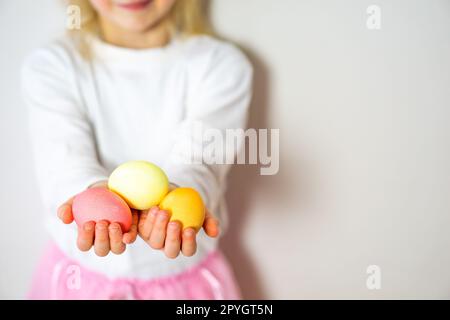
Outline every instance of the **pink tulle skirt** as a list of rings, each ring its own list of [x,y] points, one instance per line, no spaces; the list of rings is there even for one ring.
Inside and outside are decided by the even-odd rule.
[[[102,274],[88,270],[66,257],[55,244],[51,243],[47,248],[35,272],[28,298],[45,300],[50,299],[93,299],[100,300],[109,299],[187,299],[191,300],[200,299],[241,299],[240,292],[232,271],[224,256],[218,251],[211,252],[204,260],[197,265],[181,273],[167,277],[148,280],[123,278],[111,279]]]

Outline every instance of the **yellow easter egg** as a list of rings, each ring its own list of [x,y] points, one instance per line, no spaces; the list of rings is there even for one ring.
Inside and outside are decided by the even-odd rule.
[[[164,210],[168,211],[170,215],[170,221],[177,221],[181,223],[183,229],[190,227],[194,228],[198,232],[202,226],[205,218],[205,207],[199,193],[195,190],[191,188],[177,188],[167,194],[160,204],[159,207]]]
[[[108,188],[122,197],[128,204],[132,208],[140,210],[144,210],[160,203],[169,190],[169,183],[166,175],[161,168],[147,161],[129,161],[116,168],[111,174],[108,181]]]

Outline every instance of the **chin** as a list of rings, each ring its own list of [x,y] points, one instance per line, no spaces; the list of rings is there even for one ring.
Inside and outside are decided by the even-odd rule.
[[[132,19],[134,20],[122,21],[119,24],[123,29],[128,30],[134,32],[143,32],[153,27],[156,23],[152,21],[148,21],[140,20]]]

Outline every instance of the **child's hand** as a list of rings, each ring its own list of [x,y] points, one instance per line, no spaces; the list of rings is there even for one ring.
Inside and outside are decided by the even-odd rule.
[[[140,237],[145,241],[153,248],[163,250],[165,254],[169,258],[176,258],[181,251],[184,256],[191,256],[195,254],[197,248],[196,239],[196,231],[192,228],[187,228],[182,231],[180,223],[175,221],[169,222],[169,214],[166,210],[161,210],[156,205],[150,209],[142,212],[139,217],[138,230]],[[218,220],[211,215],[207,209],[203,227],[208,236],[213,237],[217,237],[219,233],[219,229]]]
[[[136,211],[132,209],[132,226],[128,232],[123,234],[120,225],[117,223],[110,223],[107,221],[101,221],[97,223],[91,221],[84,224],[83,227],[78,227],[78,233],[77,246],[82,251],[89,251],[93,245],[96,254],[101,257],[108,255],[109,251],[113,252],[115,254],[120,254],[124,252],[127,244],[130,244],[134,242],[137,236],[137,230],[138,216]],[[73,222],[72,205],[74,196],[58,208],[58,216],[64,224],[69,224]],[[90,187],[106,187],[106,182],[101,182]]]

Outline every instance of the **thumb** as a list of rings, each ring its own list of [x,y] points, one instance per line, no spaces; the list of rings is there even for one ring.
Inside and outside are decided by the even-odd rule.
[[[68,224],[72,223],[74,219],[73,217],[72,208],[73,201],[74,197],[71,197],[71,198],[61,205],[57,210],[57,216],[61,219],[63,223]]]
[[[220,231],[219,224],[219,220],[212,215],[208,210],[206,210],[204,224],[203,222],[203,227],[205,231],[208,236],[214,238],[218,236]]]

